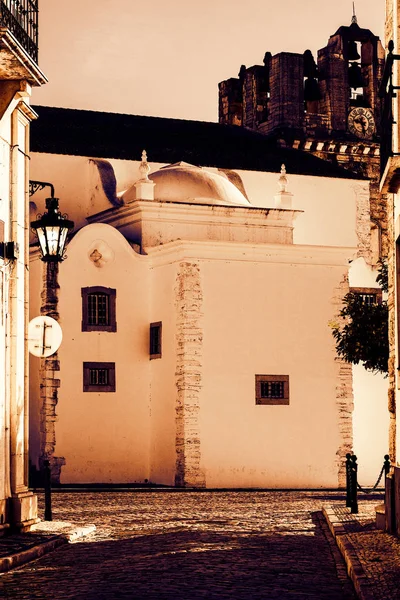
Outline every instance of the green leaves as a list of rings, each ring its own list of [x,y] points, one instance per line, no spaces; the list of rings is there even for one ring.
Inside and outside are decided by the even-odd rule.
[[[351,292],[344,297],[344,307],[339,313],[344,321],[344,325],[332,324],[332,332],[336,342],[336,350],[338,355],[348,362],[354,364],[362,364],[367,370],[387,374],[388,370],[389,345],[388,338],[388,308],[386,302],[367,305],[359,295]],[[384,276],[377,279],[384,290]],[[387,280],[387,269],[386,271],[386,282]]]

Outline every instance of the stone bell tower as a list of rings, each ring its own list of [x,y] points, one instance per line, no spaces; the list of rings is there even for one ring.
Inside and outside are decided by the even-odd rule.
[[[275,140],[278,145],[303,150],[371,179],[370,196],[371,220],[371,232],[375,241],[374,262],[385,253],[386,237],[386,199],[379,194],[379,154],[381,101],[378,92],[384,69],[384,50],[379,38],[368,29],[361,28],[354,13],[350,25],[341,27],[330,37],[326,46],[319,50],[316,61],[309,49],[302,54],[282,52],[273,56],[267,52],[264,57],[263,64],[250,67],[241,66],[238,78],[232,78],[219,83],[219,122],[223,124],[236,125],[256,130]]]

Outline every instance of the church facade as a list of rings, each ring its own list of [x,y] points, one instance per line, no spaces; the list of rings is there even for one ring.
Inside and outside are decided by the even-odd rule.
[[[220,124],[44,107],[36,107],[40,118],[33,128],[32,178],[44,182],[51,176],[61,207],[77,225],[57,278],[49,282],[34,245],[31,252],[31,317],[50,310],[63,327],[63,342],[57,354],[47,359],[31,358],[31,462],[40,471],[44,459],[50,460],[55,483],[148,483],[200,487],[318,488],[343,486],[345,454],[354,450],[360,458],[360,479],[365,486],[374,481],[388,447],[388,415],[381,411],[387,400],[387,380],[342,362],[336,355],[330,324],[337,321],[344,295],[351,288],[377,301],[380,291],[376,279],[378,261],[385,256],[387,243],[386,196],[378,194],[379,133],[377,91],[384,64],[380,40],[353,21],[350,27],[341,27],[314,61],[310,53],[266,55],[263,67],[242,68],[238,79],[220,83]],[[44,209],[44,194],[39,192],[31,198],[31,221]],[[374,446],[369,442],[374,423]]]
[[[348,287],[349,260],[354,285],[378,288],[369,264],[370,244],[369,181],[306,153],[274,146],[262,135],[218,125],[36,107],[41,118],[35,131],[44,128],[47,136],[33,137],[32,173],[40,181],[50,172],[61,207],[77,225],[53,291],[64,340],[56,356],[31,362],[31,460],[39,469],[42,458],[51,459],[54,480],[63,483],[151,483],[200,487],[336,487],[344,484],[344,457],[353,446],[353,369],[337,358],[329,323],[336,319]],[[40,313],[44,288],[43,265],[33,248],[31,259],[31,317]],[[154,155],[159,161],[135,160],[135,152],[148,136],[149,158]],[[152,137],[152,128],[176,139],[171,151]],[[31,220],[43,209],[44,197],[39,191],[31,200]],[[208,166],[200,167],[187,162],[169,163],[176,151]],[[118,131],[128,132],[131,125],[137,134],[123,142]],[[374,419],[374,407],[365,408],[364,418]],[[386,429],[382,425],[381,444],[386,445]],[[204,147],[200,135],[209,126]],[[199,141],[194,158],[193,136]],[[246,160],[259,169],[248,170]],[[95,138],[100,131],[103,147]]]

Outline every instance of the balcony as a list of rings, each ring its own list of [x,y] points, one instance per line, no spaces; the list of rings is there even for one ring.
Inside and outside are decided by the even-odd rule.
[[[0,0],[0,27],[5,27],[9,30],[35,63],[38,63],[38,0]]]
[[[20,81],[24,80],[31,85],[40,86],[48,80],[38,67],[38,0],[0,0],[0,81]]]

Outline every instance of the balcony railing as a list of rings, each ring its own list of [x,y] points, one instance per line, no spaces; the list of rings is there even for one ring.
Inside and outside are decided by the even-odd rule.
[[[33,60],[38,64],[38,0],[0,0],[0,27],[7,27],[17,40]]]

